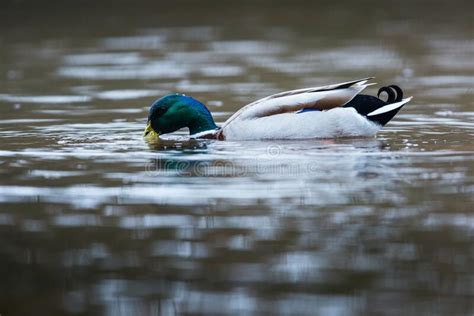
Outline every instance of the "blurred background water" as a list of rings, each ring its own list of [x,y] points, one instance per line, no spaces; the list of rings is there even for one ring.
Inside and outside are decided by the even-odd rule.
[[[234,315],[271,314],[294,315],[472,315],[474,308],[474,99],[474,6],[472,1],[208,1],[18,1],[2,0],[0,9],[0,315]],[[350,80],[373,75],[380,84],[398,84],[415,99],[374,138],[294,141],[232,142],[186,140],[184,130],[158,144],[146,144],[141,137],[150,102],[166,93],[179,92],[191,95],[206,103],[219,123],[224,121],[241,106],[263,96],[285,90]]]

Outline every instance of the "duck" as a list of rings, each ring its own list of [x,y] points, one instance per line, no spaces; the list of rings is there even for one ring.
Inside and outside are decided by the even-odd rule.
[[[404,105],[410,101],[413,97],[403,98],[403,90],[397,85],[382,86],[375,96],[360,93],[367,87],[376,84],[368,82],[375,77],[370,77],[351,81],[318,87],[313,87],[282,92],[255,101],[241,108],[220,126],[216,124],[209,109],[195,98],[178,93],[167,95],[153,102],[149,110],[147,123],[143,136],[148,140],[157,138],[161,135],[174,132],[182,128],[189,128],[190,138],[201,139],[232,140],[308,139],[315,138],[360,137],[372,137],[396,115]],[[388,94],[385,101],[380,98],[382,93]]]

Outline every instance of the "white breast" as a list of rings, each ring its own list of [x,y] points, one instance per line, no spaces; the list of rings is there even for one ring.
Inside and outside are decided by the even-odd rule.
[[[300,113],[285,113],[258,118],[250,119],[236,119],[225,126],[222,132],[227,140],[248,140],[271,139],[292,139],[315,138],[356,137],[369,137],[374,136],[381,127],[358,114],[354,108],[335,108],[327,111],[311,111]]]

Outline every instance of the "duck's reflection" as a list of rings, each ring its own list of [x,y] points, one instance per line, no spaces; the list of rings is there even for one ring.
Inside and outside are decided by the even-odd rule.
[[[176,139],[166,139],[160,138],[146,141],[148,146],[152,151],[174,151],[172,150],[186,152],[191,154],[197,150],[199,150],[199,153],[203,153],[207,149],[209,141],[189,138],[183,138]]]

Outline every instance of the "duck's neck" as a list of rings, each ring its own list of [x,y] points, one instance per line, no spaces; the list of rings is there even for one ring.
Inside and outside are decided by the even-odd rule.
[[[188,127],[191,135],[198,133],[204,132],[205,131],[217,129],[219,127],[215,123],[211,114],[207,108],[201,103],[197,103],[190,107],[189,119],[187,127]]]

